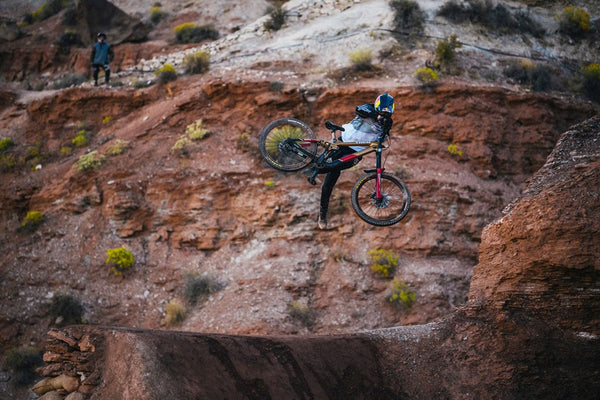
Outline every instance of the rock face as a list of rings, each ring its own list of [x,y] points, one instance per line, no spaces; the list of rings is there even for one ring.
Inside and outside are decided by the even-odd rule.
[[[57,358],[57,367],[49,368],[53,375],[60,375],[82,349],[94,349],[88,365],[93,365],[98,386],[90,392],[92,399],[114,398],[257,398],[472,398],[493,399],[535,398],[554,399],[565,398],[596,399],[600,390],[598,352],[600,348],[598,265],[600,251],[595,233],[600,225],[600,196],[600,118],[594,118],[571,129],[563,135],[546,163],[532,179],[523,195],[506,209],[506,215],[487,227],[482,238],[480,262],[476,268],[467,304],[446,318],[426,325],[393,328],[340,336],[288,337],[231,336],[69,326],[62,335],[75,356]],[[60,336],[53,332],[52,341]]]

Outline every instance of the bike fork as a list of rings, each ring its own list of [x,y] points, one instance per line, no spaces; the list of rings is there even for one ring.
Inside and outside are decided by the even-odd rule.
[[[382,198],[381,185],[381,178],[383,170],[383,168],[377,168],[376,175],[376,196],[377,200],[380,200]]]

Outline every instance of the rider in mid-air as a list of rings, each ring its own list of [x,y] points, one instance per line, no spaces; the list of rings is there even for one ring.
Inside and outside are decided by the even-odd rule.
[[[394,101],[392,96],[387,93],[378,96],[373,104],[367,104],[356,106],[356,116],[350,123],[343,125],[344,130],[339,140],[345,142],[366,142],[377,141],[383,135],[388,134],[393,122],[391,116],[394,111]],[[349,168],[359,162],[359,158],[331,167],[321,168],[317,172],[326,174],[321,190],[320,211],[318,222],[319,229],[327,229],[327,216],[330,196],[342,170]],[[361,146],[341,146],[332,152],[331,159],[335,160],[347,155],[366,148]]]

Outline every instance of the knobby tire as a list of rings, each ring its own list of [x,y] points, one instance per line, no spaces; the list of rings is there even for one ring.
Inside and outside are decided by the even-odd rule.
[[[317,143],[303,143],[303,148],[310,153],[313,157],[306,156],[302,157],[295,152],[287,150],[283,143],[287,139],[313,139],[317,137],[307,124],[299,120],[291,118],[283,118],[272,121],[262,129],[259,138],[259,147],[262,155],[266,162],[272,167],[279,170],[289,172],[302,170],[312,162],[317,151]]]
[[[411,202],[410,193],[406,185],[403,181],[392,175],[383,173],[381,179],[381,189],[384,199],[379,202],[376,198],[376,173],[370,173],[361,177],[354,186],[351,193],[351,198],[352,206],[359,217],[368,223],[377,226],[389,226],[397,223],[405,217],[409,210]]]

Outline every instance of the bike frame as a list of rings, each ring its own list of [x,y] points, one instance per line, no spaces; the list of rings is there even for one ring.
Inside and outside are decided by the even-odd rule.
[[[383,196],[381,190],[381,177],[384,170],[381,160],[382,151],[387,148],[382,145],[385,136],[383,136],[376,141],[364,143],[354,142],[338,142],[334,139],[330,141],[319,139],[311,139],[307,138],[299,139],[286,139],[284,142],[291,144],[298,150],[305,156],[311,158],[318,169],[336,167],[342,163],[347,162],[371,153],[376,152],[376,164],[375,169],[368,169],[364,171],[368,173],[375,171],[377,175],[376,184],[376,199],[381,200]],[[327,163],[323,162],[331,152],[335,150],[339,147],[348,147],[351,146],[366,146],[366,148]],[[302,144],[308,145],[314,143],[325,148],[324,152],[317,157],[302,148]]]

